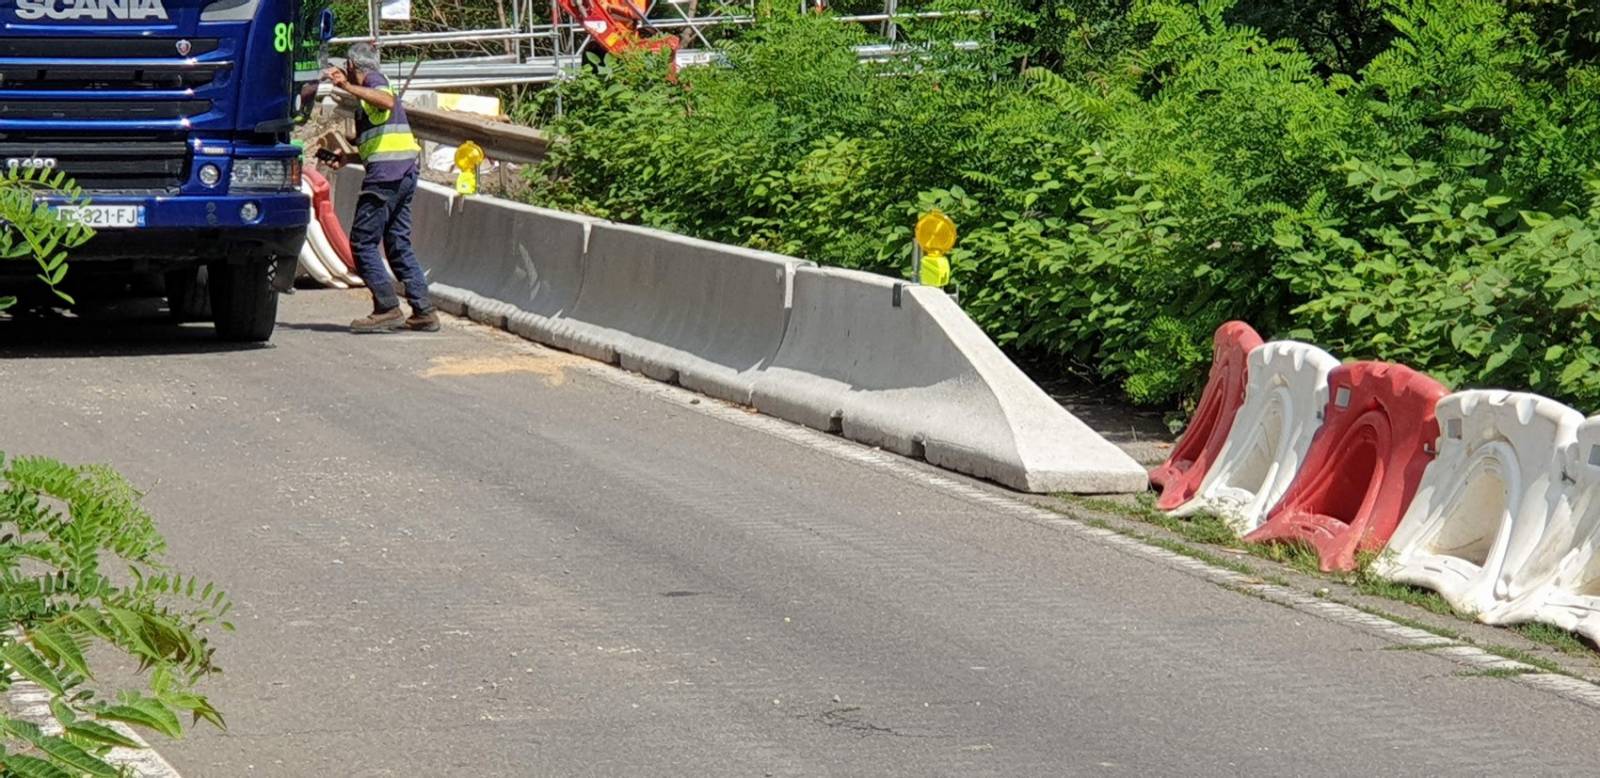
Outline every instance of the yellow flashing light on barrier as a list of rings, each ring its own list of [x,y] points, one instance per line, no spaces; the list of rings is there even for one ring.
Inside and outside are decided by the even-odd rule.
[[[919,218],[914,233],[916,242],[923,252],[919,270],[919,281],[924,285],[942,288],[950,284],[951,270],[946,254],[954,247],[957,236],[956,225],[938,209],[933,209]]]
[[[477,193],[478,189],[477,170],[486,157],[482,148],[472,141],[467,141],[458,147],[454,160],[460,172],[456,184],[456,191],[461,194],[468,195]]]

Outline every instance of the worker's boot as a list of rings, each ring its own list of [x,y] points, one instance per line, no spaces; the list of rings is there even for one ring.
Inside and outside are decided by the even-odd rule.
[[[423,313],[414,313],[405,320],[405,325],[409,330],[428,332],[436,332],[440,330],[440,320],[436,311],[430,310]]]
[[[406,324],[406,318],[399,306],[385,311],[377,311],[365,317],[353,321],[350,326],[353,333],[374,333],[392,331],[400,328]]]

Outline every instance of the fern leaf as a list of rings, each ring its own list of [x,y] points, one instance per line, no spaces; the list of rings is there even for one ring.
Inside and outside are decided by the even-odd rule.
[[[141,743],[125,735],[114,728],[94,721],[78,721],[64,725],[64,731],[68,734],[95,743],[117,747],[135,749],[144,747]]]
[[[0,762],[0,766],[5,767],[7,775],[14,775],[20,778],[75,778],[72,774],[46,760],[22,755],[6,755]]]
[[[0,718],[0,730],[17,739],[29,743],[34,743],[44,736],[40,727],[32,722],[11,718]]]
[[[83,677],[93,677],[83,654],[80,640],[61,626],[54,624],[46,624],[35,628],[28,633],[28,637],[41,654],[59,666],[63,666]]]
[[[119,774],[115,768],[76,745],[60,737],[46,736],[36,741],[34,745],[57,763],[70,768],[80,775],[86,774],[99,777],[116,778]]]
[[[16,642],[10,642],[0,648],[0,658],[16,673],[22,676],[57,695],[64,694],[65,688],[61,680],[38,655],[27,645]]]
[[[118,721],[148,728],[172,738],[176,738],[182,736],[182,727],[176,715],[166,706],[158,700],[129,695],[123,704],[103,706],[95,711],[97,719]]]

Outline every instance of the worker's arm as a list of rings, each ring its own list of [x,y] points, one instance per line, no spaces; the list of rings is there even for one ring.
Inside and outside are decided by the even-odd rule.
[[[344,71],[336,68],[331,68],[324,73],[334,86],[371,105],[381,110],[388,111],[393,110],[396,104],[395,96],[387,92],[372,88],[350,83]]]

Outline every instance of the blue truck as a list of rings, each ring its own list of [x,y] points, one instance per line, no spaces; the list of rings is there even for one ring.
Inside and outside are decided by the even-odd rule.
[[[275,325],[278,294],[291,284],[312,208],[300,188],[301,154],[291,137],[297,121],[309,113],[334,20],[325,0],[0,0],[0,165],[51,168],[63,172],[83,189],[87,201],[59,209],[94,228],[96,236],[71,254],[72,277],[85,288],[104,294],[139,289],[163,291],[174,318],[211,321],[222,338],[237,341],[267,341]],[[11,275],[0,283],[14,286],[23,280]]]

